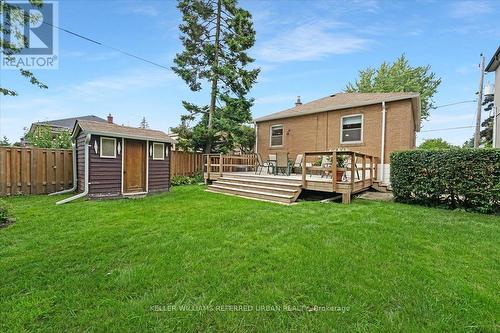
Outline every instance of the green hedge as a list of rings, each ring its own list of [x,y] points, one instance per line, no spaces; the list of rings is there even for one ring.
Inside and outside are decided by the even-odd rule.
[[[458,208],[485,213],[500,214],[500,149],[452,149],[448,150],[418,150],[391,153],[391,184],[396,201],[402,202],[417,203],[428,205],[443,205],[453,209]]]

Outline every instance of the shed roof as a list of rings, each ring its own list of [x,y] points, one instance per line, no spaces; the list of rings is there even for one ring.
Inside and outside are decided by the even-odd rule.
[[[177,143],[172,138],[162,131],[125,126],[104,122],[100,122],[84,120],[78,120],[73,130],[73,136],[75,136],[80,128],[85,133],[100,135],[105,135],[119,137],[142,140],[146,140],[170,143]]]
[[[292,108],[255,119],[255,122],[259,122],[311,114],[328,111],[338,110],[380,103],[384,101],[388,102],[408,99],[412,99],[413,105],[413,109],[416,130],[420,130],[420,117],[421,113],[420,104],[420,94],[412,92],[393,92],[389,93],[339,93],[296,106]]]
[[[500,64],[500,46],[499,46],[487,66],[485,70],[487,71],[485,72],[492,72],[496,70]]]
[[[106,120],[97,116],[91,115],[86,115],[88,116],[83,116],[67,118],[35,122],[31,124],[29,132],[32,132],[36,126],[41,125],[45,125],[50,127],[56,130],[72,130],[77,120],[88,120],[100,122],[106,122]]]

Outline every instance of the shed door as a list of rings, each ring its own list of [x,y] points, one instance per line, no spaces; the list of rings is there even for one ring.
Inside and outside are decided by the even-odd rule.
[[[146,190],[146,158],[147,158],[145,141],[141,141],[125,139],[124,162],[124,186],[124,193],[145,192]]]

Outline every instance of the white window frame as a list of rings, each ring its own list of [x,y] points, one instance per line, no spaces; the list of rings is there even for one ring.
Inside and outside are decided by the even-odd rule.
[[[284,130],[284,126],[285,125],[281,124],[270,125],[269,147],[283,147],[284,145],[284,134],[285,134]],[[272,129],[277,127],[281,127],[282,129],[282,141],[281,145],[274,145],[272,144],[272,140],[273,134],[272,136],[273,131],[274,130]]]
[[[152,147],[152,154],[153,160],[164,160],[165,158],[165,144],[163,143],[153,142]],[[161,158],[155,157],[155,145],[161,145],[162,147],[162,156]]]
[[[116,138],[106,137],[101,136],[100,139],[100,157],[103,158],[116,158],[117,154],[116,147],[117,143],[116,142]],[[112,156],[104,156],[103,153],[103,139],[108,140],[113,140],[114,144],[114,150],[113,148],[114,155]]]
[[[363,143],[363,138],[364,132],[363,134],[364,122],[364,115],[362,114],[354,114],[350,115],[342,116],[340,120],[340,140],[341,144],[359,144]],[[360,136],[361,140],[357,141],[343,141],[343,119],[345,118],[358,117],[356,116],[361,116],[361,132]]]

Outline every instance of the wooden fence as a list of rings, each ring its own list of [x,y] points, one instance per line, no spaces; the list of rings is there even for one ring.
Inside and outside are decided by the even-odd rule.
[[[72,150],[62,149],[51,149],[8,147],[0,147],[0,196],[24,194],[24,195],[35,194],[48,194],[72,187]],[[171,175],[175,176],[179,175],[190,176],[202,171],[203,167],[203,158],[201,153],[193,153],[178,151],[171,151]]]
[[[47,194],[72,187],[72,150],[57,149],[24,148],[14,147],[0,147],[0,195],[35,194]]]
[[[197,173],[201,173],[203,169],[203,155],[200,153],[195,153],[179,151],[171,151],[172,156],[171,165],[171,176],[192,176]]]

